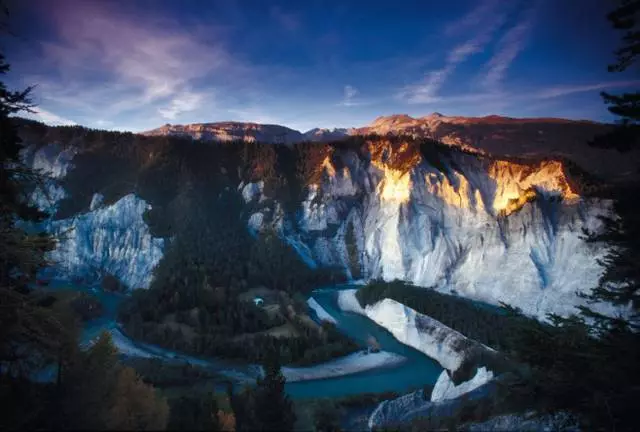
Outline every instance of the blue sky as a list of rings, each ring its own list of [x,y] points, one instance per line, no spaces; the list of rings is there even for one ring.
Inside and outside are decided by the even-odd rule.
[[[517,0],[327,1],[103,0],[8,0],[14,37],[3,37],[0,42],[13,68],[6,80],[13,88],[34,84],[39,113],[33,116],[50,124],[80,124],[97,128],[142,131],[168,123],[185,123],[233,120],[281,124],[304,131],[313,127],[346,127],[366,125],[378,116],[399,113],[420,116],[436,111],[448,115],[478,116],[496,114],[518,117],[557,117],[611,121],[599,94],[600,90],[621,91],[637,88],[640,81],[634,73],[608,73],[606,68],[620,39],[605,19],[609,2],[598,0]]]

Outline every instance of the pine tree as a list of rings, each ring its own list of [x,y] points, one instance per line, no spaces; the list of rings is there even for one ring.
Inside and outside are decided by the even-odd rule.
[[[598,286],[587,298],[593,302],[607,302],[619,307],[629,307],[631,316],[621,317],[609,317],[595,312],[589,308],[582,308],[582,314],[596,321],[599,332],[622,328],[639,330],[640,286],[640,208],[637,197],[640,192],[640,186],[637,181],[616,190],[614,197],[614,214],[602,219],[604,227],[600,233],[589,233],[589,239],[594,242],[606,242],[610,249],[600,263],[606,268]],[[599,139],[599,143],[623,151],[637,147],[640,143],[640,91],[619,96],[603,94],[606,103],[612,105],[608,110],[620,118],[620,123],[611,134]],[[620,0],[620,5],[607,16],[614,28],[625,32],[622,41],[622,47],[615,52],[617,61],[607,68],[612,72],[622,72],[636,65],[637,56],[640,55],[640,0]]]
[[[586,430],[637,430],[635,411],[640,395],[640,314],[640,204],[637,198],[640,194],[640,186],[635,182],[618,188],[614,196],[613,214],[602,218],[603,228],[599,233],[588,233],[588,241],[605,243],[609,250],[601,261],[604,271],[597,287],[588,295],[582,295],[592,303],[603,303],[617,307],[621,312],[611,315],[598,312],[591,306],[581,307],[579,315],[566,318],[551,316],[552,326],[525,326],[519,330],[515,339],[517,346],[513,353],[533,367],[529,388],[537,401],[544,400],[543,407],[552,410],[568,410],[578,415]],[[620,122],[610,133],[595,140],[594,145],[625,151],[639,147],[640,93],[636,92],[619,96],[603,95],[606,103],[611,104],[609,111],[620,117]],[[620,6],[608,16],[615,28],[626,31],[622,48],[617,51],[617,63],[608,68],[613,72],[623,71],[633,65],[640,50],[640,32],[639,28],[640,0],[622,0]]]
[[[317,407],[314,411],[314,429],[318,432],[338,432],[341,430],[340,425],[340,412],[336,406],[329,400],[324,399],[319,402]]]
[[[0,81],[0,245],[0,348],[0,362],[5,365],[2,372],[25,375],[40,367],[55,356],[62,327],[51,311],[39,305],[38,299],[28,286],[35,281],[36,273],[47,265],[45,253],[54,247],[54,240],[44,232],[28,232],[23,223],[28,222],[36,223],[42,221],[46,215],[28,202],[25,191],[42,181],[40,176],[20,161],[21,142],[10,115],[29,109],[32,105],[29,98],[30,88],[23,91],[11,91]],[[9,66],[0,52],[0,76],[8,72]]]
[[[612,95],[603,91],[602,96],[610,112],[619,118],[619,125],[610,133],[596,138],[592,144],[599,147],[615,148],[621,151],[627,151],[640,148],[640,92],[636,91],[619,95]],[[637,65],[635,63],[640,52],[640,0],[620,0],[618,7],[608,14],[607,18],[611,23],[614,29],[624,32],[622,39],[622,46],[615,52],[616,62],[608,67],[609,72],[625,72]]]
[[[26,224],[41,222],[46,215],[30,204],[26,192],[42,182],[40,176],[20,161],[22,145],[11,115],[30,110],[32,106],[30,98],[31,88],[20,91],[11,91],[0,79],[0,401],[7,415],[0,416],[0,428],[30,428],[47,409],[42,402],[46,395],[41,386],[33,385],[30,379],[33,374],[56,362],[63,347],[65,338],[63,324],[50,308],[44,306],[41,297],[29,287],[35,282],[36,273],[47,265],[45,254],[54,247],[54,240],[44,233],[34,232],[25,228]],[[10,71],[9,65],[0,52],[0,78]],[[8,13],[0,0],[0,21]],[[3,32],[8,26],[3,22],[0,27]]]
[[[292,402],[285,392],[285,384],[286,380],[282,374],[278,356],[274,351],[267,356],[264,366],[264,378],[258,378],[254,404],[256,422],[259,429],[267,431],[292,431],[296,418],[293,408]]]
[[[166,400],[156,395],[153,387],[144,383],[132,368],[123,366],[118,362],[117,351],[108,332],[104,332],[87,352],[80,352],[70,361],[71,365],[62,380],[54,404],[57,408],[59,422],[53,425],[57,429],[86,429],[161,430],[166,427],[169,411]]]

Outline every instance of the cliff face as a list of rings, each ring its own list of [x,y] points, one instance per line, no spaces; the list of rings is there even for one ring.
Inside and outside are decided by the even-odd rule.
[[[475,362],[486,352],[486,357],[492,355],[494,351],[450,328],[438,321],[428,316],[418,313],[414,310],[392,299],[384,299],[363,309],[354,295],[357,290],[343,290],[339,292],[338,304],[342,310],[362,314],[390,332],[396,339],[435,360],[444,368],[454,373],[462,369],[466,362]],[[442,395],[446,393],[446,388],[441,388],[438,393]],[[447,387],[443,382],[440,387]]]
[[[527,313],[541,317],[550,311],[565,314],[573,311],[578,299],[574,293],[595,285],[602,270],[595,260],[603,254],[602,246],[585,244],[582,229],[597,230],[599,225],[598,215],[608,213],[609,203],[602,200],[581,198],[570,186],[559,162],[545,162],[529,165],[487,159],[458,153],[430,161],[408,146],[393,146],[383,141],[369,143],[368,160],[350,153],[341,156],[342,169],[327,165],[321,182],[311,187],[297,223],[282,224],[282,234],[293,243],[300,244],[310,260],[320,265],[340,265],[367,278],[402,279],[423,286],[431,286],[495,304],[503,302],[519,307]],[[347,238],[348,229],[355,233],[352,239]]]
[[[415,118],[407,115],[393,115],[376,118],[370,125],[355,129],[350,133],[357,134],[402,135],[437,139],[445,144],[481,154],[489,154],[500,157],[545,157],[568,158],[589,172],[611,180],[623,180],[630,177],[638,177],[635,168],[640,160],[640,151],[623,154],[585,145],[595,137],[609,131],[609,125],[586,121],[576,121],[554,118],[512,118],[493,115],[484,117],[470,117],[448,116],[436,113],[427,116]]]
[[[143,219],[143,213],[151,207],[146,202],[133,194],[129,194],[110,205],[103,205],[103,198],[101,194],[95,193],[88,208],[69,218],[45,221],[42,226],[58,238],[58,246],[48,257],[54,262],[53,273],[62,277],[81,278],[88,281],[98,280],[106,273],[111,274],[131,288],[145,288],[149,286],[154,268],[162,257],[164,239],[152,237],[147,225]],[[49,176],[46,182],[32,193],[32,199],[40,208],[55,215],[59,202],[68,195],[59,183],[73,166],[71,162],[77,150],[72,146],[63,150],[59,145],[48,145],[37,149],[27,148],[23,155],[24,160],[42,173]]]
[[[448,150],[426,143],[380,139],[362,140],[359,146],[318,147],[317,158],[303,156],[302,171],[307,172],[306,181],[292,181],[302,192],[291,196],[298,201],[286,203],[274,193],[268,176],[259,174],[236,180],[238,194],[244,198],[248,229],[255,234],[272,227],[311,266],[323,267],[336,266],[355,278],[401,279],[495,304],[502,302],[521,308],[526,313],[541,317],[550,312],[569,314],[580,300],[574,293],[595,287],[601,271],[596,259],[604,253],[603,245],[587,244],[582,238],[582,229],[597,230],[598,216],[608,212],[608,201],[581,197],[559,161],[519,163]],[[164,239],[152,237],[143,215],[152,199],[135,185],[103,203],[97,192],[114,188],[91,188],[92,181],[98,183],[100,174],[89,172],[82,190],[94,193],[93,199],[84,198],[88,206],[63,219],[50,222],[50,229],[57,232],[75,228],[54,254],[64,270],[72,274],[110,272],[132,288],[148,286],[152,270],[162,256]],[[52,174],[51,190],[55,190],[51,208],[55,211],[57,200],[74,194],[55,184],[88,159],[74,156],[92,151],[69,143],[33,148],[27,152],[26,160]],[[172,163],[157,151],[143,154],[140,171],[158,162]],[[270,169],[285,178],[280,159]],[[168,188],[181,183],[180,177],[167,179]],[[240,167],[223,166],[222,173],[240,171]],[[174,211],[191,212],[188,203]],[[142,143],[148,148],[152,143],[149,138]]]
[[[500,157],[517,157],[530,158],[549,157],[569,159],[583,169],[608,180],[624,180],[638,177],[636,167],[640,161],[640,151],[634,151],[623,154],[614,151],[587,146],[588,142],[610,130],[610,125],[586,121],[577,121],[554,118],[512,118],[493,115],[484,117],[447,116],[437,113],[421,117],[413,117],[403,114],[378,117],[367,126],[345,129],[340,128],[328,129],[315,128],[304,133],[281,126],[236,122],[226,122],[178,125],[166,125],[143,134],[153,136],[182,136],[198,139],[218,141],[246,140],[270,143],[293,143],[307,141],[330,142],[346,136],[368,135],[373,134],[383,136],[391,135],[435,139],[447,145],[475,153]]]

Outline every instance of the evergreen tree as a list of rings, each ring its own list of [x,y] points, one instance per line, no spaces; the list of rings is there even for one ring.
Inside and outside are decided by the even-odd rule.
[[[627,151],[640,148],[640,92],[636,91],[619,95],[612,95],[603,91],[602,96],[610,112],[619,118],[619,125],[610,133],[595,139],[592,144],[599,147],[615,148],[621,151]],[[614,29],[623,32],[621,47],[615,51],[616,62],[608,67],[609,72],[623,72],[638,66],[635,62],[640,54],[640,0],[620,0],[618,5],[607,17]]]
[[[223,417],[224,413],[220,414],[215,400],[213,394],[209,393],[202,396],[198,395],[192,396],[184,396],[170,401],[170,417],[168,429],[173,430],[198,430],[217,431],[222,429],[219,421],[219,417]]]
[[[27,231],[24,222],[38,223],[47,215],[28,203],[26,192],[41,182],[40,176],[20,161],[21,141],[9,115],[31,108],[30,88],[23,91],[11,91],[0,81],[0,245],[0,337],[0,361],[3,365],[2,373],[26,375],[52,359],[57,351],[62,327],[49,309],[40,306],[39,300],[29,287],[35,281],[36,273],[47,265],[45,253],[53,248],[54,240],[46,233]],[[5,74],[10,68],[0,52],[0,75]]]
[[[329,400],[322,399],[319,403],[317,407],[314,411],[314,429],[318,432],[338,432],[341,430],[340,425],[340,412],[336,406]]]
[[[46,215],[28,203],[27,192],[42,182],[40,176],[20,161],[21,141],[10,116],[32,108],[30,97],[31,87],[21,91],[12,91],[0,80],[0,401],[7,414],[0,417],[0,428],[29,428],[46,409],[42,399],[47,396],[42,387],[31,384],[32,375],[58,359],[64,344],[64,328],[60,320],[51,309],[45,306],[41,297],[30,288],[35,281],[36,273],[48,264],[44,254],[53,248],[54,242],[50,236],[24,228],[27,224],[41,222]],[[7,11],[0,0],[0,28],[3,32],[8,27],[4,22]],[[0,52],[0,78],[9,72],[9,65]]]
[[[292,431],[296,418],[293,408],[292,402],[285,392],[285,384],[286,380],[282,374],[278,356],[274,351],[267,356],[264,366],[264,377],[258,379],[254,399],[254,407],[257,426],[260,430],[271,431]]]
[[[611,317],[597,313],[589,308],[582,308],[582,314],[594,320],[599,331],[638,329],[639,321],[638,311],[640,307],[640,216],[640,205],[636,199],[640,191],[640,186],[637,181],[616,190],[614,197],[614,215],[603,217],[604,229],[599,233],[588,233],[590,241],[605,242],[610,248],[601,263],[606,269],[598,286],[587,298],[593,302],[607,302],[619,307],[628,307],[630,314],[624,317]],[[611,134],[598,140],[602,145],[606,141],[607,145],[622,151],[637,147],[640,143],[640,91],[619,96],[603,94],[606,103],[612,105],[608,110],[621,119],[620,123]],[[610,72],[622,72],[634,66],[640,51],[640,0],[620,0],[619,6],[607,16],[614,28],[625,32],[622,47],[616,51],[616,63],[609,66]]]
[[[640,306],[640,204],[637,198],[640,194],[640,186],[636,182],[617,188],[614,194],[614,214],[602,218],[604,228],[598,233],[587,233],[591,242],[605,242],[609,250],[601,261],[604,271],[597,287],[586,297],[593,306],[580,307],[580,314],[566,318],[551,316],[552,326],[535,328],[524,325],[516,341],[518,345],[514,352],[519,358],[532,366],[529,389],[537,401],[543,401],[543,407],[552,410],[568,410],[578,415],[587,430],[637,430],[635,411],[640,395],[640,316],[638,310]],[[626,151],[640,147],[640,93],[635,92],[617,96],[602,94],[611,112],[621,119],[611,133],[595,139],[594,145]],[[616,29],[625,31],[622,48],[616,51],[617,63],[608,68],[613,72],[624,71],[633,65],[640,50],[640,0],[622,0],[619,6],[608,17]],[[617,307],[620,312],[613,314],[596,312],[593,302]]]
[[[232,385],[228,384],[227,392],[230,403],[235,419],[235,430],[239,432],[245,431],[249,431],[258,429],[255,423],[254,400],[254,392],[251,387],[247,387],[240,393],[234,395]]]
[[[132,368],[123,366],[118,362],[117,351],[108,332],[104,332],[87,352],[78,352],[59,386],[54,404],[57,408],[58,422],[53,425],[57,429],[84,429],[161,430],[166,427],[169,411],[166,400],[156,395],[153,387],[144,383]]]

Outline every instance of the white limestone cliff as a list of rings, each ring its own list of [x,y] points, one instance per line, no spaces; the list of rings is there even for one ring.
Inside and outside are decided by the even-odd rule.
[[[428,316],[419,313],[411,308],[391,299],[386,298],[372,305],[362,308],[355,296],[357,289],[339,290],[338,299],[338,305],[342,310],[362,314],[390,332],[398,341],[415,349],[435,360],[444,368],[453,372],[458,370],[463,364],[466,358],[470,357],[475,350],[481,350],[494,351],[477,342],[467,338],[463,335],[438,321]]]
[[[68,278],[97,279],[106,273],[113,275],[130,288],[147,288],[152,280],[153,270],[163,255],[164,240],[152,236],[142,214],[151,207],[146,202],[132,194],[126,195],[110,205],[103,205],[104,197],[97,192],[92,198],[90,206],[86,211],[69,218],[56,220],[52,219],[43,222],[43,227],[57,238],[57,247],[47,255],[54,264],[55,272]],[[73,148],[64,149],[56,145],[48,145],[37,149],[28,147],[22,155],[24,162],[39,170],[45,177],[43,188],[37,187],[30,199],[42,209],[54,214],[60,200],[68,196],[59,183],[73,166],[72,161],[77,151]]]
[[[147,288],[151,282],[153,270],[163,256],[164,239],[152,237],[142,215],[150,206],[132,193],[114,203],[68,219],[49,222],[49,230],[59,237],[58,246],[50,255],[58,270],[69,275],[92,278],[97,277],[106,272],[116,277],[130,288]]]
[[[248,216],[248,228],[254,235],[268,225],[273,226],[310,267],[341,267],[349,277],[400,279],[493,304],[503,302],[522,309],[526,313],[543,319],[547,313],[569,314],[582,301],[575,292],[588,290],[596,285],[602,270],[597,261],[606,251],[602,245],[586,243],[583,238],[583,229],[596,230],[600,223],[598,216],[609,212],[610,204],[605,200],[582,198],[572,189],[560,163],[551,161],[530,164],[501,161],[455,152],[436,163],[411,152],[411,146],[394,147],[382,141],[369,144],[369,157],[346,150],[340,153],[341,167],[337,169],[329,158],[323,160],[321,181],[308,187],[307,196],[294,216],[285,214],[277,200],[265,198],[263,181],[239,185],[238,191],[253,210]],[[145,207],[142,197],[128,197],[106,206],[96,194],[91,207],[74,218],[81,225],[77,233],[98,229],[101,234],[67,243],[57,256],[69,271],[91,268],[114,271],[130,286],[147,286],[154,266],[161,255],[161,239],[152,239],[142,218]],[[60,180],[71,167],[75,150],[46,146],[26,153],[26,160],[50,173],[52,180]],[[53,208],[66,193],[57,185],[52,185]],[[58,222],[58,227],[71,227],[75,222]],[[116,230],[108,235],[106,226]]]
[[[463,382],[457,385],[451,380],[447,371],[443,370],[438,379],[432,391],[431,398],[431,402],[436,402],[449,399],[454,399],[475,389],[489,382],[494,376],[493,372],[484,367],[479,367],[472,379]]]
[[[564,315],[574,312],[581,301],[575,292],[589,290],[596,286],[602,270],[597,261],[606,251],[605,245],[587,244],[582,229],[597,230],[600,225],[599,216],[610,212],[610,202],[606,200],[581,198],[569,185],[559,162],[544,162],[536,166],[484,159],[459,153],[444,173],[422,159],[403,170],[391,168],[382,163],[366,164],[358,158],[344,158],[348,167],[341,171],[326,166],[322,183],[311,187],[298,219],[282,230],[283,237],[296,240],[299,249],[311,251],[313,261],[324,266],[343,266],[350,275],[355,260],[364,278],[402,279],[419,286],[432,287],[444,292],[455,292],[469,298],[493,304],[504,302],[540,318],[551,312]],[[349,225],[354,227],[356,256],[348,256],[346,230]]]

